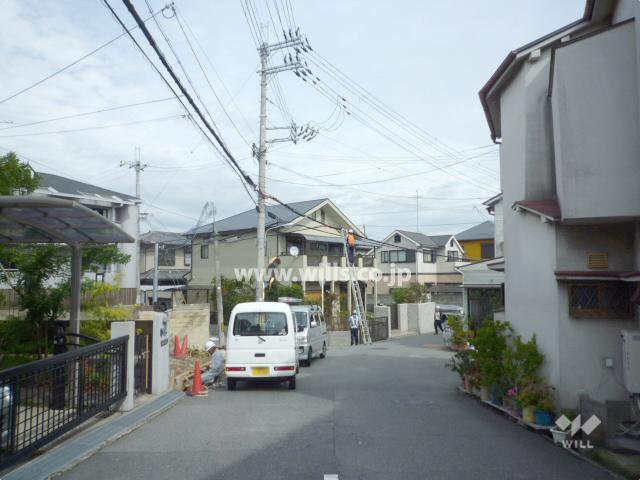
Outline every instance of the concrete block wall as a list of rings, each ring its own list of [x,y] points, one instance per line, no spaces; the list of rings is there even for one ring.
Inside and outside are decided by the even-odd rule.
[[[210,310],[209,304],[185,304],[183,305],[176,305],[171,311],[167,312],[169,315],[169,337],[172,342],[177,334],[182,340],[186,334],[189,338],[189,346],[201,349],[204,349],[205,344],[210,336],[209,328]],[[155,312],[151,311],[140,311],[140,320],[153,320]]]
[[[378,318],[385,317],[387,318],[388,333],[388,337],[391,338],[391,308],[388,306],[374,306],[374,318]]]
[[[412,304],[398,304],[398,323],[400,331],[414,331],[421,334],[426,333],[434,333],[433,325],[435,310],[435,302],[426,302],[428,303]]]

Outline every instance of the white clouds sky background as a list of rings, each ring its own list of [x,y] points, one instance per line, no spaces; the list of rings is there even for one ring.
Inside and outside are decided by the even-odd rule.
[[[275,144],[268,154],[267,191],[288,202],[329,197],[356,223],[366,225],[368,235],[380,239],[394,228],[416,230],[416,189],[419,194],[419,221],[423,233],[455,233],[489,218],[480,203],[499,191],[498,147],[490,146],[489,133],[477,93],[509,51],[581,17],[585,1],[436,1],[291,0],[295,21],[316,52],[421,129],[461,154],[443,154],[416,136],[405,133],[310,61],[309,65],[324,85],[344,96],[351,111],[363,110],[383,123],[374,127],[417,154],[418,158],[348,115],[341,124],[337,119],[335,105],[289,71],[277,76],[293,119],[299,124],[326,122],[319,136],[309,142]],[[220,218],[251,208],[253,204],[233,173],[185,118],[179,102],[173,100],[37,125],[5,129],[16,125],[122,105],[172,97],[168,89],[128,38],[124,37],[39,86],[0,105],[0,124],[0,153],[11,149],[31,161],[36,170],[59,174],[127,193],[135,192],[134,171],[119,167],[120,161],[132,161],[136,145],[147,168],[143,173],[142,192],[152,229],[185,230],[193,226],[205,201],[215,201]],[[101,1],[3,0],[0,21],[0,99],[25,88],[123,32]],[[214,66],[215,72],[201,51],[194,45],[213,87],[243,136],[250,142],[258,142],[259,87],[258,56],[239,0],[176,0],[176,5]],[[157,16],[231,151],[246,171],[256,178],[258,168],[249,148],[226,117],[195,60],[175,19]],[[153,20],[146,24],[185,85],[186,80]],[[135,24],[120,0],[108,0],[128,26]],[[138,122],[132,125],[44,135],[29,134]],[[270,21],[266,0],[251,1],[263,22]],[[271,126],[286,124],[278,108],[268,103]],[[145,0],[133,0],[142,18],[150,16]],[[267,0],[280,35],[275,3],[282,9],[282,0]],[[154,61],[158,60],[138,30],[134,34]],[[148,0],[155,11],[167,4],[163,1]],[[432,169],[462,160],[466,161],[441,171]],[[278,103],[271,83],[268,98]],[[283,56],[275,53],[272,64],[280,64]],[[327,132],[332,123],[341,127]]]

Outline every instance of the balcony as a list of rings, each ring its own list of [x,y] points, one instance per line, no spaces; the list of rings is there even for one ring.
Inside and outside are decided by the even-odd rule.
[[[316,281],[323,280],[327,282],[334,281],[348,281],[349,275],[345,257],[328,255],[300,255],[295,257],[288,255],[280,255],[281,263],[279,269],[294,269],[293,277],[297,277],[300,273],[306,276],[306,281]],[[373,270],[376,265],[375,257],[357,257],[356,262],[356,271],[360,278],[372,278]]]

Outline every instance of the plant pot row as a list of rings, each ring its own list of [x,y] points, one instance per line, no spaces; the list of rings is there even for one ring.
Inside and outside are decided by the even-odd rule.
[[[530,405],[522,407],[516,402],[514,398],[507,396],[501,396],[499,390],[496,386],[483,386],[476,388],[468,378],[465,378],[462,386],[463,390],[480,398],[481,401],[504,407],[508,412],[527,423],[536,424],[540,426],[552,426],[555,418],[553,413],[538,408],[534,405]]]

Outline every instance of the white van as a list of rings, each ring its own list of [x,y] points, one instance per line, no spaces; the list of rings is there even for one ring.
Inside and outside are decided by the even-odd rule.
[[[236,305],[231,312],[228,328],[226,354],[226,373],[228,390],[235,390],[238,380],[273,380],[288,381],[289,389],[296,389],[296,375],[298,368],[296,346],[296,329],[291,310],[288,304],[273,302],[251,302]]]
[[[316,305],[297,305],[291,307],[297,326],[297,336],[298,352],[301,365],[310,366],[312,358],[318,357],[323,358],[327,355],[327,349],[328,337],[326,324],[320,307]]]

